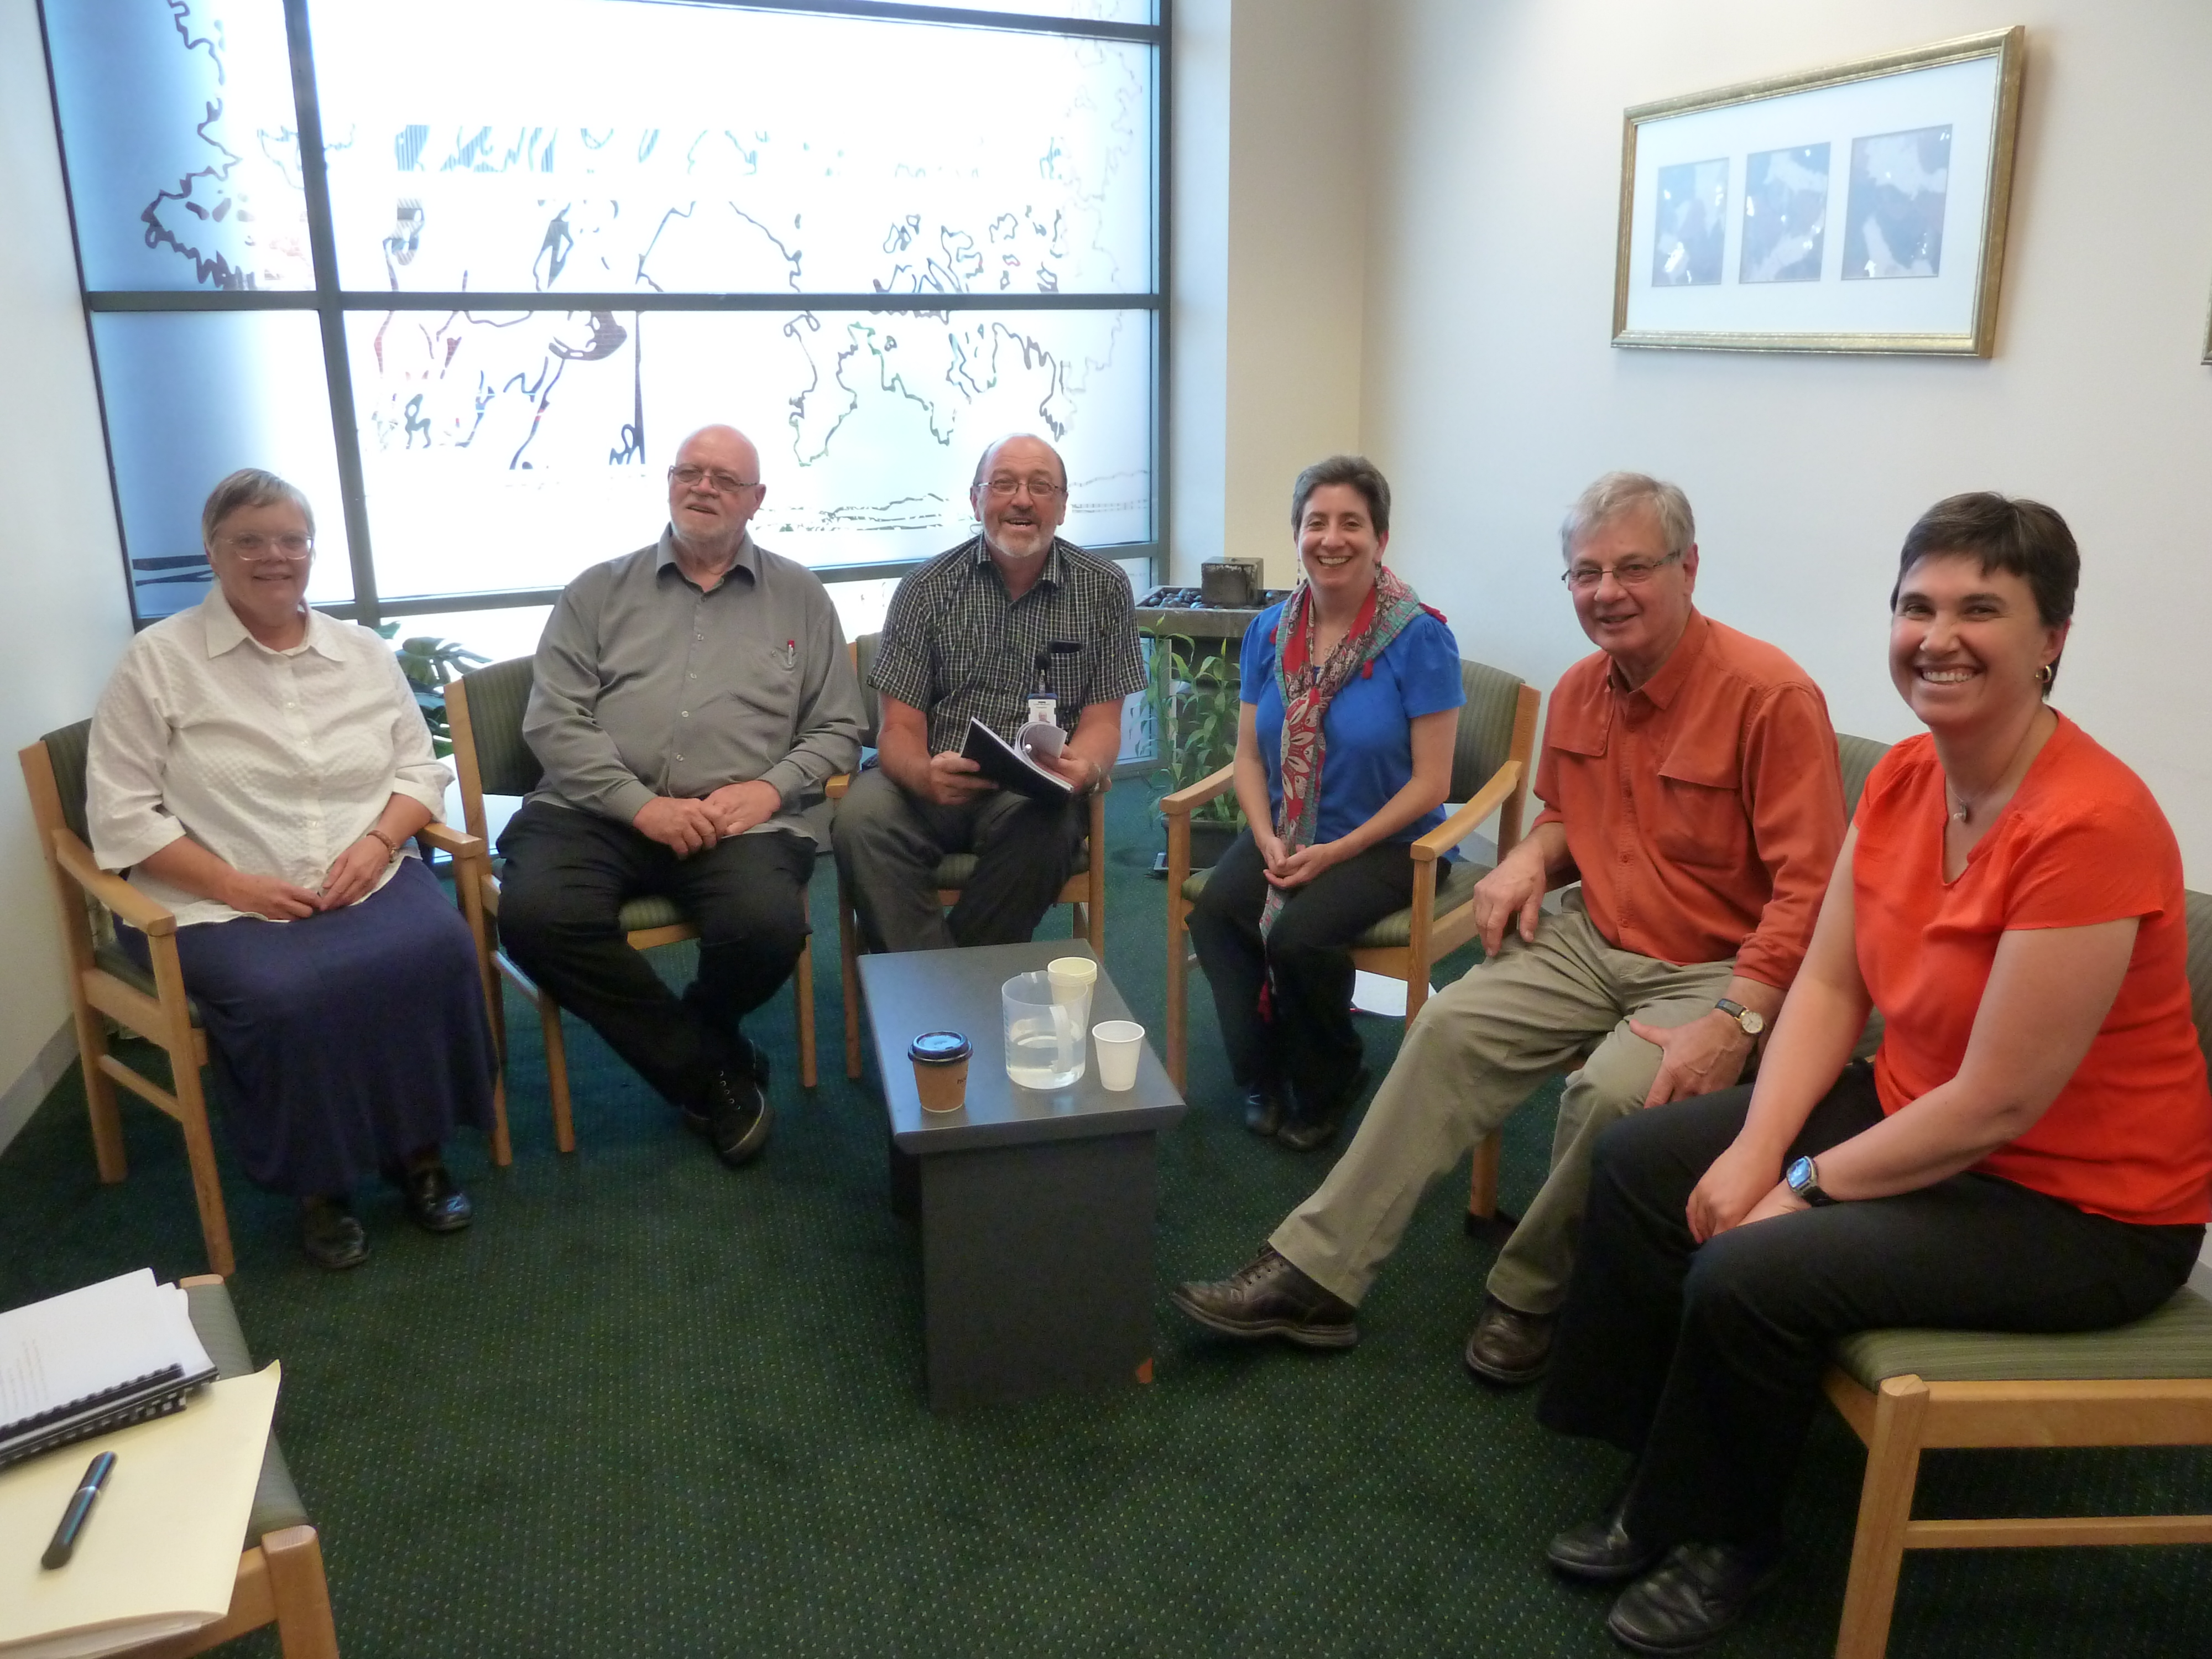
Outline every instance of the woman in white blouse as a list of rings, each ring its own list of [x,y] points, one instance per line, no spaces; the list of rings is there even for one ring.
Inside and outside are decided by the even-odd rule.
[[[203,509],[203,538],[216,584],[201,605],[150,626],[134,639],[95,709],[88,761],[88,810],[94,855],[176,913],[182,973],[207,1030],[217,1098],[241,1165],[256,1182],[300,1199],[303,1249],[320,1267],[349,1268],[366,1259],[367,1243],[349,1195],[366,1176],[380,1172],[399,1186],[414,1221],[434,1233],[466,1227],[471,1206],[443,1164],[441,1146],[456,1123],[489,1127],[494,1062],[470,931],[406,841],[439,812],[450,774],[434,757],[421,713],[390,648],[371,631],[310,611],[304,599],[313,550],[313,514],[301,492],[273,474],[249,468],[219,483]],[[145,962],[143,937],[118,926],[122,945]]]

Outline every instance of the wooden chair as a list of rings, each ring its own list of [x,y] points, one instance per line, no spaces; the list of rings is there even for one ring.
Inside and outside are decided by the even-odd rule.
[[[339,1653],[319,1536],[308,1516],[273,1432],[266,1447],[228,1613],[200,1630],[127,1650],[128,1659],[185,1659],[273,1622],[277,1627],[279,1650],[286,1659],[337,1659]],[[204,1276],[181,1279],[197,1334],[223,1378],[248,1374],[255,1368],[222,1278]]]
[[[1979,1548],[2096,1545],[2212,1543],[2212,1514],[2085,1517],[1914,1520],[1911,1515],[1921,1451],[1932,1449],[2212,1445],[2212,1303],[2185,1287],[2160,1310],[2131,1325],[2102,1332],[2048,1335],[1901,1329],[1860,1333],[1838,1343],[1825,1390],[1869,1451],[1837,1650],[1838,1659],[1875,1659],[1885,1651],[1904,1550],[1920,1548]],[[2188,894],[2189,975],[2200,1042],[2212,1036],[2212,896]]]
[[[87,841],[86,771],[91,723],[88,720],[53,732],[19,751],[40,846],[59,907],[71,1008],[98,1169],[103,1182],[122,1182],[128,1170],[114,1086],[119,1083],[178,1122],[184,1133],[204,1243],[212,1268],[226,1277],[236,1269],[200,1074],[208,1055],[205,1036],[183,983],[172,911],[97,865]],[[422,842],[453,856],[457,898],[477,943],[480,965],[489,959],[474,871],[484,853],[482,842],[434,821],[419,834]],[[173,1081],[167,1090],[112,1053],[103,1016],[164,1051]],[[118,918],[146,935],[153,971],[143,971],[114,941],[106,916]],[[495,1115],[491,1152],[495,1164],[510,1161],[503,1103]]]
[[[1467,697],[1457,724],[1451,783],[1452,797],[1465,803],[1437,828],[1412,843],[1415,891],[1410,906],[1378,922],[1355,942],[1352,954],[1357,968],[1406,981],[1408,1023],[1425,1003],[1433,963],[1474,937],[1473,889],[1491,865],[1441,860],[1494,812],[1499,817],[1496,850],[1501,857],[1517,843],[1535,746],[1540,694],[1518,678],[1486,665],[1462,660],[1461,671]],[[1188,916],[1209,873],[1190,869],[1190,815],[1197,806],[1227,792],[1233,783],[1233,764],[1162,799],[1168,828],[1167,1066],[1179,1090],[1186,1084],[1188,1038]],[[1499,1138],[1493,1132],[1475,1152],[1473,1207],[1486,1218],[1494,1212]]]
[[[1070,905],[1071,934],[1086,938],[1095,953],[1103,958],[1104,828],[1103,793],[1093,792],[1088,801],[1089,818],[1085,846],[1056,902]],[[846,1064],[848,1079],[861,1076],[860,990],[857,966],[859,951],[857,917],[841,868],[838,876],[838,908]],[[875,746],[879,720],[879,696],[868,683],[881,635],[872,634],[858,637],[848,644],[866,710],[866,746]],[[951,854],[940,861],[933,875],[939,904],[948,908],[956,903],[978,863],[974,854]],[[833,779],[828,789],[831,799],[841,798],[849,786],[849,779]]]
[[[501,1063],[498,1090],[503,1114],[507,1045],[503,1003],[495,975],[503,974],[536,1007],[540,1017],[556,1146],[564,1153],[575,1151],[572,1103],[558,1005],[496,945],[500,882],[491,863],[484,795],[520,796],[538,787],[544,769],[522,737],[522,721],[533,684],[533,657],[520,657],[476,670],[451,682],[447,688],[447,708],[466,825],[488,852],[476,866],[488,940],[488,1000]],[[631,948],[641,951],[698,938],[698,930],[669,899],[651,895],[624,902],[618,915]],[[802,1086],[811,1089],[817,1084],[811,936],[793,971]]]

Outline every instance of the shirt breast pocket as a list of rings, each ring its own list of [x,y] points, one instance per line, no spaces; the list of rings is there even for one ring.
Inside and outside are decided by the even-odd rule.
[[[1752,854],[1750,827],[1740,792],[1740,765],[1733,752],[1723,757],[1671,755],[1659,768],[1659,790],[1652,839],[1657,852],[1668,861],[1705,868],[1741,868]]]

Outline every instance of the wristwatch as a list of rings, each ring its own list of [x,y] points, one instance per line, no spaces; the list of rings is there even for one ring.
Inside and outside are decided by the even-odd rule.
[[[1766,1021],[1763,1015],[1732,1000],[1723,997],[1717,1000],[1717,1008],[1735,1021],[1747,1036],[1755,1039],[1765,1030]]]
[[[1829,1206],[1837,1201],[1819,1186],[1817,1166],[1810,1156],[1800,1156],[1788,1166],[1784,1177],[1784,1182],[1793,1193],[1814,1207]]]

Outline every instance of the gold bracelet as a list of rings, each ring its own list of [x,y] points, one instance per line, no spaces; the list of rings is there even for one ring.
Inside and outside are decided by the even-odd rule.
[[[374,838],[387,848],[387,864],[395,861],[401,856],[399,844],[379,828],[373,826],[365,832],[365,838]]]

